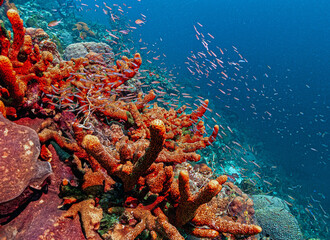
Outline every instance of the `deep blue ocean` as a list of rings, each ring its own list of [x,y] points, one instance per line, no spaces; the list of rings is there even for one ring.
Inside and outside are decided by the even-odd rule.
[[[218,93],[221,78],[220,69],[212,71],[206,76],[200,76],[196,83],[202,91],[203,97],[209,98],[216,108],[221,109],[225,106],[239,116],[240,121],[249,131],[250,136],[263,143],[264,149],[271,153],[272,161],[286,172],[279,179],[286,178],[292,185],[286,187],[301,186],[295,194],[310,201],[320,201],[325,211],[330,213],[329,162],[330,127],[329,123],[330,111],[330,40],[330,5],[328,0],[313,1],[299,0],[286,1],[282,0],[257,1],[245,0],[229,1],[219,0],[197,1],[170,1],[141,0],[124,2],[129,6],[128,17],[133,20],[141,18],[141,14],[146,16],[145,23],[133,32],[136,42],[141,38],[144,44],[154,52],[149,54],[150,58],[161,55],[160,60],[152,63],[162,68],[172,69],[179,79],[181,86],[185,86],[185,81],[196,81],[197,76],[190,73],[187,68],[187,58],[205,49],[201,41],[196,39],[196,30],[205,33],[210,33],[212,37],[206,36],[208,47],[219,56],[219,47],[224,51],[227,58],[237,62],[237,53],[241,54],[245,60],[241,62],[239,75],[234,75],[234,71],[227,70],[228,79],[223,90],[231,89],[231,95]],[[108,17],[104,15],[100,9],[94,9],[84,16],[92,21],[108,23]],[[102,1],[83,1],[91,6],[96,3],[102,6]],[[216,83],[211,86],[207,84],[211,78]],[[195,95],[189,88],[188,93]]]

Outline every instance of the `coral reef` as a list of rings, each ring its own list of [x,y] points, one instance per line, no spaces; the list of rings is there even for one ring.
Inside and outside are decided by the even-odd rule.
[[[54,171],[62,180],[56,179],[56,187],[60,189],[59,195],[63,200],[60,208],[66,210],[60,218],[57,209],[51,212],[57,223],[38,235],[47,238],[50,234],[59,235],[58,226],[72,218],[75,223],[79,214],[85,237],[89,239],[109,238],[116,239],[184,239],[184,235],[192,235],[202,238],[229,237],[235,239],[258,234],[262,229],[253,222],[253,201],[234,184],[227,182],[227,176],[223,175],[215,177],[207,166],[201,165],[194,170],[188,162],[198,162],[202,156],[195,152],[215,143],[220,127],[215,125],[211,134],[207,138],[203,120],[209,101],[205,100],[191,113],[186,112],[186,105],[176,109],[167,109],[151,103],[156,97],[156,92],[152,90],[145,94],[138,91],[124,95],[128,91],[128,81],[134,81],[134,77],[139,74],[142,59],[139,53],[135,53],[131,59],[125,56],[114,61],[114,54],[106,44],[92,43],[75,44],[67,48],[65,58],[71,61],[63,61],[59,56],[54,63],[56,45],[48,40],[48,35],[40,29],[25,29],[17,11],[9,10],[7,15],[12,25],[14,36],[11,42],[11,35],[1,27],[0,38],[1,43],[0,70],[1,99],[0,110],[9,118],[40,117],[45,120],[35,127],[33,144],[37,149],[27,163],[35,163],[39,154],[43,165],[47,165],[55,159]],[[2,184],[0,188],[2,192],[15,192],[14,196],[4,201],[17,197],[28,185],[34,183],[31,172],[27,179],[17,176],[24,185],[19,191],[8,191]],[[79,22],[76,27],[80,34],[90,32],[87,25]],[[61,174],[58,166],[65,168],[63,163],[71,168],[72,173]],[[13,131],[14,139],[19,142],[26,138]],[[0,148],[0,154],[6,157],[7,152],[6,148]],[[5,127],[1,133],[6,135],[9,130]],[[26,153],[29,149],[19,149],[19,152]],[[44,180],[45,173],[37,180]],[[2,122],[11,122],[1,117]]]
[[[31,36],[32,43],[35,45],[36,44],[38,45],[41,52],[46,51],[50,52],[53,56],[53,60],[52,62],[53,64],[57,64],[61,62],[62,60],[62,58],[58,50],[58,48],[56,44],[49,38],[49,35],[40,28],[27,28],[25,34]]]
[[[284,240],[300,240],[304,239],[303,235],[301,231],[298,223],[294,216],[288,211],[282,208],[278,208],[274,207],[272,208],[265,208],[258,210],[256,210],[255,215],[257,220],[263,228],[263,235],[268,236],[273,239]]]
[[[64,51],[64,59],[66,60],[70,60],[73,58],[86,57],[87,54],[91,52],[98,53],[105,53],[109,55],[114,55],[111,51],[111,49],[108,45],[104,43],[88,42],[83,42],[79,43],[76,43],[68,45]]]
[[[0,76],[0,83],[8,89],[10,99],[9,102],[10,105],[19,106],[23,104],[26,100],[24,98],[28,89],[28,86],[31,81],[37,81],[49,86],[52,82],[52,77],[58,72],[57,68],[52,66],[53,54],[48,51],[40,51],[40,48],[38,44],[33,45],[31,35],[25,35],[26,30],[23,26],[23,22],[20,17],[17,11],[10,9],[7,13],[8,18],[12,24],[14,35],[13,43],[10,43],[10,36],[8,36],[7,32],[3,27],[0,32],[1,44],[1,52],[0,61],[1,65]],[[44,32],[37,29],[36,32]]]

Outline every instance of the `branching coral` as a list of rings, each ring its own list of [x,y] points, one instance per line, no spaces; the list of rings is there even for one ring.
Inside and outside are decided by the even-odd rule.
[[[154,214],[140,206],[134,209],[125,210],[133,214],[134,218],[140,221],[131,231],[124,235],[122,239],[128,239],[135,240],[142,231],[146,229],[150,231],[151,236],[153,236],[153,239],[156,239],[158,235],[159,235],[168,239],[175,240],[182,240],[184,239],[175,226],[169,223],[168,219],[165,215],[160,208],[156,208],[153,212]]]
[[[81,132],[77,138],[77,143],[73,140],[70,144],[65,140],[57,139],[56,134],[51,137],[64,147],[74,152],[86,151],[88,160],[93,167],[95,161],[101,165],[112,179],[119,178],[126,193],[125,206],[130,207],[124,210],[132,213],[132,221],[139,221],[135,227],[123,225],[121,229],[127,229],[122,231],[116,230],[109,234],[120,234],[129,239],[138,236],[144,229],[148,229],[152,235],[174,239],[179,239],[175,227],[183,228],[189,233],[201,237],[215,237],[222,233],[228,233],[236,235],[251,235],[259,233],[262,229],[255,225],[229,221],[221,217],[217,217],[214,211],[210,216],[208,203],[217,196],[227,178],[223,176],[209,182],[195,194],[191,193],[188,172],[182,171],[179,175],[179,179],[174,179],[173,168],[176,164],[190,160],[197,161],[201,157],[194,152],[184,152],[185,148],[180,148],[189,141],[202,142],[199,148],[204,148],[214,141],[217,134],[217,126],[210,137],[204,138],[203,131],[197,132],[192,136],[186,137],[176,137],[166,131],[178,128],[170,120],[175,121],[179,127],[181,123],[190,125],[187,121],[196,121],[195,116],[192,120],[191,114],[180,113],[185,121],[181,120],[174,110],[167,111],[155,105],[153,110],[146,109],[147,114],[142,114],[134,107],[134,103],[126,104],[122,102],[122,108],[131,107],[132,115],[136,121],[135,129],[144,131],[143,135],[132,134],[130,141],[127,137],[122,137],[117,141],[115,151],[103,145],[97,136]],[[166,138],[178,143],[176,147],[167,149],[165,142]],[[98,173],[88,172],[89,177],[95,175],[103,177]],[[99,185],[101,184],[91,181],[87,186]],[[203,130],[203,123],[198,122],[198,128]],[[40,137],[49,130],[44,129]],[[126,236],[128,227],[131,234]],[[141,199],[149,199],[147,204]],[[162,227],[160,227],[158,221],[162,221]],[[135,209],[129,209],[135,206],[140,206]],[[48,139],[43,137],[42,143]],[[182,134],[182,131],[177,131],[177,134]],[[170,238],[172,233],[175,238]],[[82,147],[70,147],[78,145]]]
[[[127,162],[126,164],[118,164],[114,158],[105,150],[99,141],[97,137],[90,135],[86,135],[82,143],[82,145],[86,150],[89,153],[96,159],[100,162],[103,167],[107,170],[110,175],[115,175],[121,178],[123,182],[126,191],[131,191],[140,178],[146,171],[156,159],[163,146],[165,130],[165,127],[162,121],[158,120],[154,120],[151,124],[151,139],[150,144],[145,153],[133,166],[131,162]]]
[[[137,203],[138,207],[133,209],[127,208],[125,212],[131,213],[135,221],[139,221],[133,228],[129,226],[123,225],[121,234],[126,239],[134,239],[145,229],[149,230],[150,234],[171,239],[178,239],[182,238],[174,226],[181,227],[191,234],[201,237],[215,237],[222,233],[229,233],[237,235],[252,235],[260,232],[261,228],[257,226],[228,221],[216,216],[214,211],[211,214],[207,203],[216,196],[220,191],[227,178],[226,176],[221,176],[214,180],[209,181],[199,192],[192,194],[190,190],[188,172],[181,170],[178,181],[173,178],[173,168],[162,163],[155,163],[158,156],[161,154],[165,137],[165,124],[160,120],[156,119],[150,123],[150,140],[149,147],[146,148],[142,141],[140,144],[128,144],[124,139],[118,142],[118,150],[120,154],[117,157],[102,145],[97,137],[92,135],[87,135],[83,138],[82,145],[88,153],[100,163],[107,171],[108,175],[119,177],[123,183],[124,189],[128,194],[133,191],[138,191],[157,195],[150,205],[143,205],[140,198],[128,197],[126,201],[127,205],[133,206]],[[167,201],[172,207],[168,209],[162,208]],[[144,146],[145,153],[141,155],[139,147]],[[141,156],[134,162],[134,156]],[[111,234],[119,234],[117,229]],[[194,229],[189,223],[195,224]],[[200,227],[207,226],[207,229]]]
[[[89,199],[73,205],[68,211],[63,214],[64,217],[73,217],[73,218],[80,214],[81,221],[83,224],[84,229],[85,233],[87,239],[96,239],[97,234],[96,230],[99,228],[101,219],[102,219],[102,213],[103,213],[102,209],[95,207],[95,202],[93,199]]]
[[[1,47],[1,51],[0,62],[1,66],[0,75],[0,84],[7,88],[10,95],[9,97],[13,99],[11,103],[12,105],[19,106],[25,102],[24,98],[28,89],[28,83],[33,80],[39,82],[41,88],[45,89],[53,83],[52,78],[56,80],[60,80],[70,75],[61,73],[59,79],[56,75],[58,72],[57,68],[52,66],[53,57],[51,53],[47,51],[40,52],[38,45],[32,45],[31,37],[25,34],[25,29],[23,26],[23,22],[16,10],[11,9],[6,13],[12,25],[14,36],[12,43],[10,45],[10,37],[7,33],[6,29],[2,26],[0,31]],[[73,69],[68,71],[73,73]]]
[[[134,239],[146,233],[152,238],[184,239],[179,230],[200,237],[216,237],[223,233],[235,235],[252,235],[260,232],[261,228],[255,225],[241,222],[236,222],[219,215],[219,210],[215,205],[227,179],[224,175],[215,179],[207,178],[198,189],[192,187],[192,180],[185,168],[176,175],[175,167],[188,161],[198,162],[202,157],[195,152],[213,144],[220,128],[214,125],[212,134],[207,138],[203,120],[209,101],[205,99],[195,111],[187,114],[185,105],[178,109],[166,109],[150,103],[157,96],[153,90],[143,96],[142,92],[132,99],[124,96],[118,99],[116,93],[121,92],[120,88],[136,75],[142,62],[140,54],[135,53],[133,58],[123,57],[115,62],[105,60],[104,56],[92,54],[87,58],[72,59],[72,61],[62,62],[54,66],[52,53],[40,50],[37,44],[33,46],[31,37],[25,33],[22,21],[15,10],[9,10],[8,17],[13,26],[14,38],[12,44],[6,30],[1,26],[0,38],[1,42],[0,71],[1,96],[4,102],[0,101],[0,111],[6,113],[8,108],[3,105],[32,108],[34,113],[49,113],[55,116],[52,120],[46,120],[39,129],[39,137],[43,149],[40,157],[45,160],[51,160],[47,146],[52,141],[56,142],[59,155],[64,155],[63,159],[73,167],[79,180],[76,187],[71,185],[64,179],[61,189],[67,189],[63,205],[72,205],[64,217],[75,217],[79,212],[87,238],[96,238],[99,225],[103,214],[119,214],[120,220],[107,234],[125,239]],[[115,188],[121,188],[122,199],[115,203],[109,203],[110,209],[121,208],[120,213],[111,211],[105,207],[99,208],[98,201]],[[231,211],[236,213],[246,208],[239,203],[245,199],[240,196],[232,200]],[[34,90],[33,86],[43,93],[32,103],[28,96]],[[88,26],[81,23],[76,25],[78,31],[88,31]]]
[[[25,29],[17,11],[10,9],[7,13],[9,19],[12,25],[14,36],[13,42],[10,44],[10,37],[6,29],[1,24],[0,34],[1,46],[0,44],[1,56],[0,84],[8,89],[10,99],[7,104],[17,106],[21,106],[25,104],[41,109],[40,105],[46,105],[50,108],[49,104],[62,108],[71,107],[82,111],[86,116],[94,109],[100,111],[107,117],[113,116],[126,121],[130,119],[130,115],[125,109],[122,114],[118,114],[118,106],[110,102],[102,100],[108,98],[111,90],[116,88],[134,76],[137,72],[141,63],[141,57],[137,52],[132,60],[124,56],[121,60],[117,60],[116,65],[110,65],[106,66],[103,62],[94,61],[91,64],[87,58],[72,59],[72,61],[61,62],[56,66],[54,66],[52,53],[48,51],[41,51],[38,44],[33,45],[32,40],[30,35],[25,35]],[[30,82],[37,82],[39,91],[41,90],[46,93],[55,95],[51,98],[42,98],[40,104],[40,99],[28,101],[27,92],[31,90],[28,88]],[[86,72],[93,74],[93,79],[86,80]],[[59,99],[59,104],[53,102],[54,98]],[[38,28],[35,32],[40,32]],[[100,93],[100,88],[104,90]],[[105,110],[101,110],[103,105]],[[34,93],[32,96],[39,95]],[[59,96],[55,96],[60,92]]]
[[[189,180],[189,176],[187,171],[181,171],[179,176],[179,180],[180,200],[178,206],[176,210],[175,221],[178,226],[182,226],[191,220],[195,215],[198,208],[203,204],[208,202],[215,196],[219,193],[221,189],[221,185],[227,180],[226,177],[221,176],[216,180],[212,180],[202,189],[196,195],[192,195],[190,191]]]

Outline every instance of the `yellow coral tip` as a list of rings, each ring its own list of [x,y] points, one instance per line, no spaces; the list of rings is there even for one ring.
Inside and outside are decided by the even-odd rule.
[[[165,134],[166,130],[165,125],[162,120],[158,119],[156,119],[152,121],[150,125],[151,130],[155,130],[159,132],[160,136],[161,135]]]

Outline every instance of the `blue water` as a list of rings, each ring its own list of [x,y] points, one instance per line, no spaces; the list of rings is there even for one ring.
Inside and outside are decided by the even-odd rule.
[[[288,175],[302,185],[306,196],[321,192],[326,198],[323,202],[325,210],[330,212],[329,161],[330,127],[329,123],[330,111],[330,66],[329,62],[330,50],[330,14],[330,5],[328,1],[289,1],[279,0],[273,1],[172,1],[160,1],[144,0],[139,3],[135,2],[133,11],[147,15],[147,23],[140,30],[144,41],[157,44],[160,52],[164,52],[167,57],[164,62],[181,67],[181,75],[191,75],[185,68],[184,64],[191,51],[197,52],[203,50],[203,46],[195,37],[193,25],[197,26],[196,22],[201,22],[205,31],[212,34],[216,38],[211,41],[220,47],[230,49],[233,44],[248,61],[243,71],[247,71],[261,79],[253,85],[260,90],[265,84],[265,95],[270,99],[257,95],[252,96],[250,102],[255,103],[259,112],[269,111],[273,116],[268,120],[253,116],[250,108],[245,108],[246,112],[239,108],[245,103],[239,103],[235,111],[241,115],[247,126],[255,128],[257,137],[265,144],[265,148],[273,152],[278,164],[284,168]],[[210,95],[219,95],[218,91],[213,88],[206,88]],[[236,97],[243,99],[247,92],[242,89]],[[227,103],[235,110],[234,102],[227,99]],[[272,96],[271,88],[276,88],[277,96]],[[268,79],[262,77],[265,72],[269,75]]]

